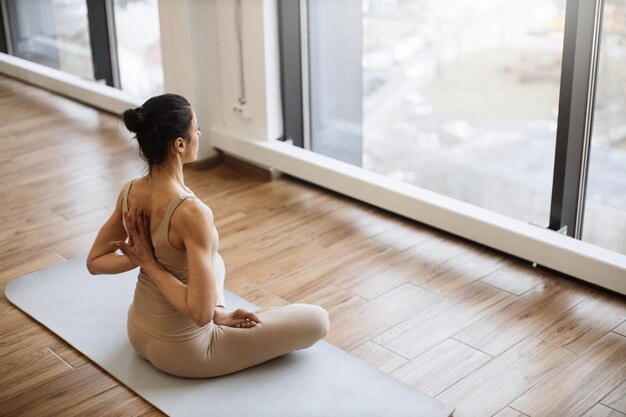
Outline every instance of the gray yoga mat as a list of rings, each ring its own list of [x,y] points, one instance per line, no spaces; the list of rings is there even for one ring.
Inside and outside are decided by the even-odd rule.
[[[13,280],[6,286],[5,295],[11,302],[85,355],[130,389],[168,415],[185,417],[198,416],[268,417],[331,416],[381,416],[398,417],[405,416],[448,417],[454,409],[433,399],[323,340],[309,348],[292,352],[247,369],[221,377],[204,379],[188,379],[171,376],[159,371],[136,355],[127,339],[126,326],[127,311],[132,299],[138,270],[116,275],[91,276],[85,267],[86,255]],[[254,310],[259,308],[226,290],[226,300],[230,309],[241,307]]]

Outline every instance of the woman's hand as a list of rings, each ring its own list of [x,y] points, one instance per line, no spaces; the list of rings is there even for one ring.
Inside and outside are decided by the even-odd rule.
[[[150,215],[142,207],[137,207],[135,215],[132,215],[130,211],[124,213],[126,223],[129,235],[129,242],[119,241],[113,241],[109,243],[119,249],[135,264],[145,269],[155,266],[158,262],[155,257],[150,232]]]
[[[254,327],[256,324],[261,322],[257,315],[252,312],[249,312],[242,308],[239,308],[232,312],[224,309],[221,307],[217,307],[214,312],[213,321],[215,324],[220,325],[239,328],[247,328]]]

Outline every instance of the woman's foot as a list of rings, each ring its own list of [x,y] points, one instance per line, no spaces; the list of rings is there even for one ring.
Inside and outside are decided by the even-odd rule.
[[[213,320],[215,324],[231,327],[242,328],[247,328],[254,327],[256,324],[261,322],[257,315],[242,308],[239,308],[232,312],[222,307],[216,307]]]

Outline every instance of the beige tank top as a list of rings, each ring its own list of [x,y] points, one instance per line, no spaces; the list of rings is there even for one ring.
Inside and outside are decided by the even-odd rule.
[[[147,333],[162,340],[173,341],[180,341],[192,338],[205,331],[207,327],[212,326],[213,322],[201,327],[192,320],[174,308],[140,267],[140,270],[133,301],[129,310],[129,321]],[[188,272],[186,251],[177,249],[171,245],[168,235],[171,216],[180,203],[188,198],[196,198],[193,193],[183,192],[174,196],[168,204],[160,221],[151,237],[153,244],[156,258],[163,266],[167,270],[181,282],[187,284],[188,280]],[[224,273],[223,261],[217,252],[219,241],[219,236],[215,225],[212,230],[214,243],[211,255],[215,269],[217,275]],[[125,190],[123,194],[123,213],[129,211],[128,196],[135,179],[125,185]],[[128,231],[125,220],[123,220],[124,227]]]

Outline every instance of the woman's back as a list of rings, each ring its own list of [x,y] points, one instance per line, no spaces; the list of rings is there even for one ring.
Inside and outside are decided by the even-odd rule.
[[[195,197],[191,190],[187,191],[179,192],[173,189],[169,190],[156,189],[156,185],[143,178],[138,178],[128,182],[125,186],[125,194],[126,198],[123,204],[123,211],[134,209],[139,206],[147,209],[151,215],[151,226],[150,230],[153,236],[160,225],[166,221],[164,218],[173,215],[173,211],[167,212],[176,195],[182,196]],[[183,240],[176,227],[176,221],[174,221],[169,231],[169,239],[175,249],[184,250]]]
[[[145,208],[151,212],[150,229],[155,256],[159,263],[180,281],[187,284],[188,280],[187,259],[182,237],[177,229],[174,214],[186,199],[196,197],[192,192],[181,192],[170,197],[161,193],[153,193],[151,185],[144,181],[137,179],[127,183],[124,190],[123,211],[133,210],[138,206]],[[178,341],[197,336],[206,326],[200,327],[170,304],[158,288],[142,270],[140,270],[133,303],[129,311],[129,318],[135,325],[156,338],[171,341]],[[225,305],[223,286],[225,271],[224,262],[218,252],[219,236],[217,230],[214,226],[211,231],[213,245],[211,257],[216,278],[218,304]]]

